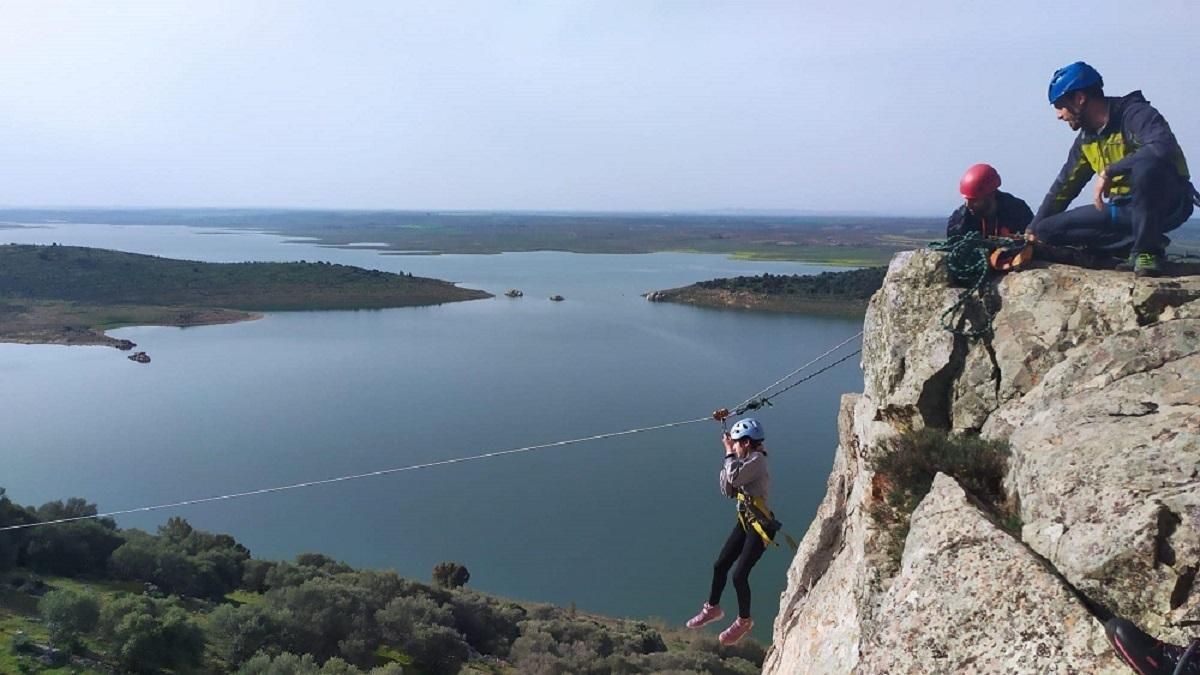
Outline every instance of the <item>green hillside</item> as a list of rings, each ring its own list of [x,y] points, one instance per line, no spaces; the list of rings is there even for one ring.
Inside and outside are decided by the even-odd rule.
[[[684,303],[719,308],[798,313],[817,313],[847,315],[863,315],[871,296],[881,287],[886,271],[883,266],[836,272],[825,272],[815,275],[776,275],[742,276],[704,281],[684,287],[646,294],[649,300]]]
[[[83,247],[20,245],[0,245],[0,340],[78,344],[108,344],[116,342],[102,335],[102,330],[125,325],[197,325],[251,319],[254,311],[361,309],[428,305],[490,297],[486,292],[458,287],[445,281],[320,262],[266,263],[205,263]]]
[[[292,563],[259,560],[230,536],[196,530],[180,518],[172,518],[154,534],[118,528],[110,519],[94,519],[0,532],[0,673],[69,673],[143,672],[338,675],[371,675],[482,673],[709,673],[732,675],[758,673],[766,650],[751,639],[733,647],[719,647],[712,631],[686,632],[651,623],[592,615],[567,608],[509,600],[464,588],[470,573],[461,565],[446,562],[434,569],[432,584],[404,578],[392,572],[358,570],[320,554],[301,554]],[[76,498],[26,508],[9,501],[0,487],[0,527],[97,514],[95,505]]]

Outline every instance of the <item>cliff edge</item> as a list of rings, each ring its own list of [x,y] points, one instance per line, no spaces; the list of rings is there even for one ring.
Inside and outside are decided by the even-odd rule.
[[[872,298],[864,322],[864,393],[844,396],[838,421],[839,442],[825,497],[790,568],[764,673],[1127,672],[1106,642],[1100,619],[1110,612],[1131,619],[1153,635],[1184,644],[1200,630],[1200,589],[1194,586],[1200,563],[1200,276],[1137,280],[1131,274],[1051,265],[1001,277],[984,290],[994,329],[988,338],[972,341],[941,328],[940,318],[961,292],[950,285],[941,253],[914,250],[894,257],[881,290]],[[912,515],[899,560],[889,548],[889,531],[873,514],[883,494],[876,460],[896,435],[926,427],[1008,441],[1010,453],[1003,487],[1017,519],[1003,524],[949,476],[940,473]]]

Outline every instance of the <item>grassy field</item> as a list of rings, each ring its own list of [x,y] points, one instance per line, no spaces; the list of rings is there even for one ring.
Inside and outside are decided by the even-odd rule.
[[[97,249],[62,246],[0,245],[0,341],[125,346],[103,335],[103,330],[130,325],[192,326],[252,319],[261,311],[367,309],[436,304],[490,297],[486,292],[461,288],[445,281],[318,262],[280,263],[203,263]]]

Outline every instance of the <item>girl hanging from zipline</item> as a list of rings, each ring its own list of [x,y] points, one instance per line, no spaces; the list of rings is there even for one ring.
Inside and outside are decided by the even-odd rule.
[[[714,565],[710,596],[699,613],[687,622],[688,628],[698,628],[723,618],[724,614],[718,605],[729,571],[733,568],[733,581],[738,601],[738,617],[719,636],[720,644],[731,645],[737,642],[751,630],[753,623],[750,615],[751,593],[749,582],[750,572],[780,528],[766,504],[771,481],[767,466],[767,454],[762,443],[765,437],[762,427],[753,418],[745,418],[737,422],[722,438],[725,455],[719,481],[722,494],[738,501],[738,518]]]

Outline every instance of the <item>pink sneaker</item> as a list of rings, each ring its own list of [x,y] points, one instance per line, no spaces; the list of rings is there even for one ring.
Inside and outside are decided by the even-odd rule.
[[[753,620],[749,618],[743,618],[739,617],[725,630],[720,633],[719,638],[720,643],[727,646],[735,644],[750,631],[753,626]]]
[[[706,602],[699,613],[686,622],[687,628],[699,628],[712,622],[722,619],[724,615],[723,611],[717,606],[711,605]]]

